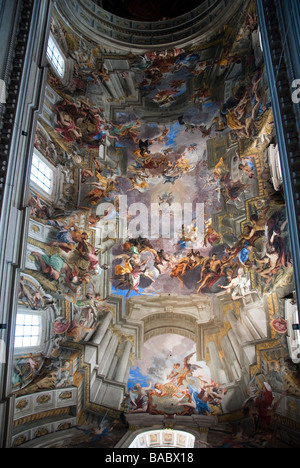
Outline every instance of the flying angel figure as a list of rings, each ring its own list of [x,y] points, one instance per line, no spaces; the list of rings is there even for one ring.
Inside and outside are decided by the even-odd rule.
[[[147,254],[146,258],[142,258],[140,254],[126,255],[128,254],[120,254],[114,258],[122,258],[122,263],[115,266],[115,275],[111,280],[117,280],[117,283],[114,284],[116,288],[124,290],[128,290],[127,297],[129,297],[130,292],[134,291],[140,295],[139,285],[143,289],[153,282],[153,278],[147,269],[147,264],[149,261],[149,257]]]
[[[202,369],[202,366],[196,364],[192,364],[190,361],[195,352],[193,352],[185,357],[183,361],[183,367],[180,367],[179,363],[174,364],[173,370],[167,378],[174,382],[176,379],[176,385],[179,387],[183,386],[187,386],[190,382],[188,381],[190,380],[194,381],[195,378],[198,384],[200,378],[196,377],[193,377],[193,372],[199,369]]]
[[[190,361],[192,357],[195,353],[196,352],[192,352],[192,353],[185,357],[183,363],[185,368],[186,368],[192,373],[198,369],[202,369],[202,366],[201,366],[197,364],[192,364]]]
[[[109,433],[109,422],[107,416],[107,411],[99,423],[98,427],[84,426],[75,426],[75,428],[85,433],[95,441],[96,440],[100,440],[101,438]]]

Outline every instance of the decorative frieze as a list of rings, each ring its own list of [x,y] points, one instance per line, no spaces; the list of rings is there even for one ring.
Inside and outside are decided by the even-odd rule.
[[[26,417],[31,416],[32,414],[41,412],[46,410],[51,410],[57,408],[69,406],[77,406],[77,393],[78,391],[76,387],[70,387],[72,388],[59,389],[31,394],[29,395],[18,397],[16,399],[14,416],[15,420]]]

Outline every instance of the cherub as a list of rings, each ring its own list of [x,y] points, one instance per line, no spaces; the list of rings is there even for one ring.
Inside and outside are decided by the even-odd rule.
[[[183,361],[183,367],[180,367],[180,363],[175,363],[171,372],[167,377],[170,381],[175,383],[179,387],[184,385],[184,382],[188,376],[193,376],[193,372],[197,370],[197,369],[201,369],[203,368],[199,365],[195,364],[191,364],[190,360],[195,353],[196,352],[192,352],[192,353],[186,356]]]

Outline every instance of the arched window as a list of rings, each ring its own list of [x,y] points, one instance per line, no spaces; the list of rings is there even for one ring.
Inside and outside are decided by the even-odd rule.
[[[35,149],[33,156],[32,161],[30,178],[32,183],[38,188],[42,189],[45,193],[50,195],[52,193],[53,183],[53,171],[50,167],[39,154],[38,155]]]
[[[22,312],[18,312],[16,317],[15,340],[14,344],[15,348],[37,348],[40,346],[41,336],[41,317],[36,314]]]
[[[54,39],[52,35],[50,34],[49,36],[47,48],[47,57],[57,74],[62,78],[64,77],[65,71],[65,61],[64,57]]]

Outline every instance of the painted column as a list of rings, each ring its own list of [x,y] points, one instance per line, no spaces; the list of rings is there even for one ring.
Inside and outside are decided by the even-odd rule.
[[[98,356],[97,361],[98,365],[98,374],[102,372],[99,371],[101,369],[103,360],[108,346],[112,336],[112,332],[111,330],[107,330],[105,335],[99,347],[98,352]]]
[[[100,362],[99,364],[98,373],[104,376],[106,376],[108,373],[118,347],[118,339],[116,335],[112,335],[106,350],[100,366]]]
[[[228,319],[235,334],[240,344],[242,344],[253,340],[253,338],[249,331],[241,322],[237,319],[232,311],[231,311],[227,313],[227,315]]]
[[[229,367],[232,374],[234,380],[237,380],[241,378],[241,368],[239,364],[233,348],[228,337],[229,336],[225,336],[222,341],[222,345],[225,353],[225,357],[228,368]]]
[[[254,337],[251,339],[255,340],[258,340],[263,338],[262,334],[259,334],[257,330],[255,329],[248,316],[244,316],[243,319],[243,323],[245,327],[249,330],[249,333]]]
[[[94,334],[92,338],[92,342],[96,344],[100,344],[112,320],[112,313],[110,312],[109,311]]]
[[[125,382],[126,370],[127,372],[129,357],[130,357],[131,347],[131,342],[127,341],[126,341],[122,351],[122,355],[120,357],[118,365],[116,370],[115,379],[113,380],[120,382]]]
[[[118,359],[119,358],[115,355],[113,358],[112,363],[111,363],[109,371],[107,375],[107,379],[109,380],[113,380],[113,376],[117,365]]]
[[[236,356],[238,365],[240,368],[241,362],[241,353],[239,344],[234,333],[232,329],[228,331],[228,338]]]
[[[212,376],[213,380],[217,383],[223,384],[228,382],[228,379],[225,371],[222,365],[222,363],[220,359],[219,354],[214,342],[210,342],[208,345],[211,359],[211,366],[209,366],[211,371],[212,371]]]

